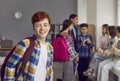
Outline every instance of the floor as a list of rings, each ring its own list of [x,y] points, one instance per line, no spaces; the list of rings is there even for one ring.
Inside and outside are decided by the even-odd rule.
[[[54,81],[61,81],[58,79],[62,79],[62,74],[63,66],[61,62],[54,62],[53,66],[54,72]]]
[[[53,67],[54,71],[54,81],[63,81],[61,80],[62,78],[62,74],[63,66],[61,62],[54,62],[53,66],[54,65]],[[87,81],[94,81],[96,80],[92,80],[88,79]],[[79,81],[77,79],[74,81]]]

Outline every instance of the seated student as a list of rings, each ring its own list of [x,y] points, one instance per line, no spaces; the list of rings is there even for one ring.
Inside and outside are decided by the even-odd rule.
[[[109,48],[113,47],[111,46],[116,46],[117,40],[116,31],[116,27],[114,26],[109,26],[109,33],[111,37],[109,43],[108,48],[109,49],[104,52],[104,54],[103,52],[104,56],[111,58],[112,56],[113,55],[108,55],[105,53],[110,53]],[[103,65],[109,62],[109,59],[107,59],[99,63],[98,67],[97,80],[100,81],[101,81],[101,74]]]
[[[108,52],[105,54],[110,55],[108,54],[114,55],[109,61],[109,62],[104,65],[102,71],[101,77],[101,81],[109,81],[108,77],[109,79],[108,74],[109,76],[109,70],[113,68],[114,66],[115,68],[115,62],[120,61],[120,27],[117,27],[117,33],[116,31],[117,37],[117,46],[115,46],[117,47],[113,46],[108,50],[110,50],[109,54]],[[119,64],[119,66],[120,66],[120,65]]]
[[[80,25],[80,29],[81,33],[78,37],[78,46],[79,56],[78,69],[78,73],[79,81],[86,81],[87,79],[87,77],[83,75],[83,72],[88,68],[90,56],[91,56],[91,52],[90,51],[91,49],[94,45],[93,46],[94,42],[93,44],[93,39],[91,35],[89,34],[88,33],[88,24],[84,23],[83,23],[81,24]]]
[[[95,78],[97,74],[97,71],[99,62],[100,62],[107,58],[108,57],[106,57],[102,54],[106,49],[107,51],[109,40],[109,35],[108,24],[103,24],[102,27],[102,36],[100,38],[100,47],[96,50],[95,54],[92,56],[89,66],[90,67],[86,70],[88,71],[83,72],[84,75],[90,77],[92,76],[92,78]]]

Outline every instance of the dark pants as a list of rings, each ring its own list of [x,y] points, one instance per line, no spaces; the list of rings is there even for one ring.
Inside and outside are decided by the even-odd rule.
[[[84,76],[83,73],[83,72],[87,70],[89,65],[89,58],[79,58],[78,67],[78,71],[79,81],[87,81],[88,77]]]

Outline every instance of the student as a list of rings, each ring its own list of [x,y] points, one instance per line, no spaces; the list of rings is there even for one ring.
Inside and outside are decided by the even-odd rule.
[[[80,29],[81,33],[78,37],[78,46],[79,50],[78,48],[79,52],[79,56],[78,69],[79,81],[86,81],[87,79],[87,77],[83,75],[83,72],[88,68],[90,56],[91,56],[90,51],[93,46],[94,46],[93,43],[93,39],[91,35],[89,34],[88,33],[88,24],[84,23],[80,24]]]
[[[78,23],[78,18],[77,14],[71,14],[69,17],[69,18],[72,22],[73,23],[72,34],[73,39],[74,43],[74,46],[77,53],[78,51],[77,42],[78,44],[77,40],[78,42],[78,29],[77,31]],[[74,69],[74,74],[76,77],[74,78],[79,79],[77,78],[78,72],[77,71],[78,63],[74,62],[73,63],[73,67],[74,65],[73,71]]]
[[[75,14],[71,14],[69,17],[70,21],[71,20],[73,24],[72,32],[73,36],[74,41],[73,39],[74,43],[74,46],[76,51],[78,52],[77,44],[78,36],[77,25],[78,27],[78,16]]]
[[[72,36],[72,31],[73,25],[71,21],[67,19],[65,20],[64,20],[62,29],[60,33],[61,36],[64,36],[65,39],[67,44],[68,48],[69,57],[67,61],[63,62],[63,81],[74,81],[73,66],[73,61],[78,62],[78,54],[75,50],[73,41]]]
[[[93,53],[93,55],[90,62],[89,67],[87,70],[87,71],[84,72],[84,75],[89,77],[93,79],[94,78],[95,80],[97,76],[98,64],[102,61],[108,58],[109,57],[107,57],[103,55],[104,51],[106,51],[108,48],[109,39],[109,35],[108,24],[103,24],[102,27],[102,34],[100,38],[100,46],[96,51],[94,55]]]
[[[24,77],[22,74],[17,77],[19,78],[13,77],[15,76],[15,72],[16,68],[15,66],[19,63],[23,56],[26,50],[30,43],[31,42],[27,39],[25,39],[23,40],[18,43],[16,48],[12,55],[8,61],[6,66],[5,69],[4,81],[53,81],[53,67],[52,69],[53,63],[53,49],[51,44],[47,42],[46,41],[46,37],[50,29],[50,25],[51,21],[50,22],[50,17],[46,12],[42,11],[39,11],[37,12],[33,15],[31,19],[33,27],[34,33],[35,31],[35,35],[33,35],[34,41],[35,39],[35,44],[33,54],[31,55],[30,59],[27,63],[24,69],[23,70],[24,74],[25,73]],[[17,73],[16,74],[21,70],[17,69]],[[21,65],[20,66],[21,68]]]
[[[120,64],[116,64],[119,63],[120,59],[120,27],[117,27],[116,36],[117,34],[117,41],[116,46],[112,46],[110,49],[110,50],[109,54],[108,52],[105,54],[110,55],[110,54],[113,55],[112,58],[110,58],[109,62],[104,65],[103,66],[101,77],[101,81],[105,80],[103,81],[109,81],[109,70],[115,67],[119,67],[120,67]],[[116,66],[116,65],[117,65],[118,66]]]
[[[108,49],[103,53],[104,57],[108,57],[110,58],[106,59],[103,61],[99,63],[98,67],[97,80],[100,81],[101,81],[101,74],[102,76],[101,72],[102,74],[102,69],[104,65],[108,63],[111,57],[111,55],[107,55],[106,53],[110,54],[108,53],[110,53],[109,49],[113,46],[116,46],[117,40],[116,31],[116,27],[114,26],[109,26],[109,33],[110,37],[108,47]]]

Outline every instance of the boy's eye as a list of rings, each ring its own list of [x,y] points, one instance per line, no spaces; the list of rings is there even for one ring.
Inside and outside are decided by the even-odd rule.
[[[36,24],[35,27],[40,27],[40,25],[38,24]]]
[[[49,25],[44,25],[44,27],[47,27]]]
[[[36,25],[36,27],[41,27],[38,25]]]
[[[47,27],[48,25],[49,24],[44,24],[44,27]]]

